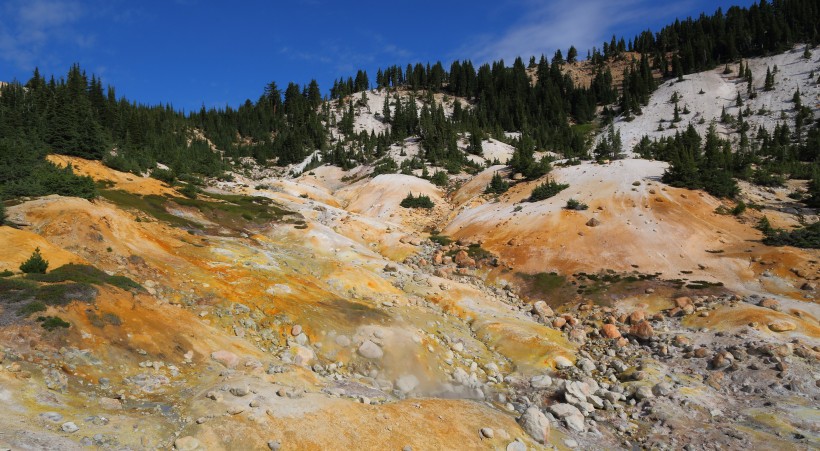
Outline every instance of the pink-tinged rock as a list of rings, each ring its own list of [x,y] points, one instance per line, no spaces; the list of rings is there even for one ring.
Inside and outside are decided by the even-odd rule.
[[[613,324],[605,324],[601,329],[602,335],[607,338],[612,339],[620,338],[621,334],[617,327]]]
[[[644,340],[648,340],[654,335],[654,331],[651,325],[648,321],[643,321],[639,323],[634,325],[630,329],[629,333],[634,336],[640,339]]]
[[[222,350],[211,353],[211,358],[229,368],[234,368],[238,365],[239,361],[239,357],[230,351]]]

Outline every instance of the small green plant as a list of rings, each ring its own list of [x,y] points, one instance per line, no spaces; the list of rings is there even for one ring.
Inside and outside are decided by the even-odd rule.
[[[569,187],[569,184],[560,184],[550,180],[549,182],[541,184],[534,188],[528,200],[530,202],[535,202],[549,198],[550,198],[556,195],[561,191]]]
[[[430,209],[434,207],[434,203],[432,201],[429,196],[420,194],[416,197],[413,196],[412,192],[400,202],[400,206],[406,208],[419,208]]]
[[[45,274],[47,270],[49,263],[41,255],[39,247],[37,247],[33,253],[20,267],[21,271],[27,274]]]
[[[2,270],[4,271],[0,271],[0,278],[4,278],[12,276],[14,274],[12,271],[8,270]]]
[[[742,214],[746,211],[747,207],[747,206],[743,201],[739,201],[735,207],[731,210],[732,215],[737,216],[741,215]]]
[[[58,317],[52,316],[45,317],[41,316],[37,318],[37,322],[41,322],[41,326],[47,330],[52,331],[58,328],[69,328],[71,324],[67,322]]]
[[[588,209],[588,205],[576,200],[571,198],[567,202],[565,208],[569,210],[586,210]]]

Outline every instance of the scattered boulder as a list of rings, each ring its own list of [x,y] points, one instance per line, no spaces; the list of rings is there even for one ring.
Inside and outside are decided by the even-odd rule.
[[[75,423],[71,422],[67,422],[61,425],[61,429],[63,432],[70,433],[74,433],[80,430],[79,429],[79,428]]]
[[[636,310],[629,315],[629,323],[632,324],[637,324],[646,319],[646,315],[644,311],[642,310]]]
[[[550,426],[549,421],[545,415],[537,407],[529,407],[519,419],[522,428],[525,431],[537,441],[543,444],[547,443],[550,433]]]
[[[796,325],[792,322],[784,320],[776,320],[768,324],[769,329],[775,332],[783,332],[792,331],[796,329]]]
[[[555,316],[553,309],[544,301],[537,301],[533,304],[532,313],[539,315],[543,319]]]
[[[766,298],[762,300],[757,304],[761,307],[768,308],[776,311],[780,311],[781,309],[781,305],[777,300],[770,298]]]
[[[468,267],[474,267],[476,264],[475,260],[471,258],[467,252],[461,249],[454,257],[454,261],[456,265],[463,268]]]
[[[179,451],[191,451],[195,450],[200,446],[199,442],[196,438],[189,436],[186,436],[178,438],[174,441],[174,447]]]
[[[572,362],[567,358],[559,355],[554,358],[554,361],[557,368],[560,369],[571,367],[573,366]]]
[[[654,334],[653,328],[649,322],[644,320],[632,326],[629,331],[629,334],[638,338],[642,340],[649,340]]]
[[[593,217],[587,221],[585,225],[589,227],[596,227],[601,224],[601,221],[600,221],[596,218]]]
[[[238,365],[239,361],[239,357],[235,354],[229,351],[223,350],[219,350],[211,353],[211,358],[229,368],[234,368]]]
[[[485,438],[491,439],[494,437],[494,433],[493,429],[488,427],[485,427],[480,429],[480,435]]]
[[[584,416],[578,408],[572,405],[564,403],[559,403],[549,406],[549,411],[556,417],[564,420],[570,429],[576,432],[581,432],[585,431]]]
[[[300,335],[302,332],[302,327],[299,325],[294,325],[291,329],[290,334],[295,337]]]
[[[535,375],[530,380],[530,384],[532,388],[539,389],[547,388],[551,386],[553,382],[551,377],[548,375]]]
[[[688,305],[692,305],[692,301],[691,298],[687,297],[679,297],[674,300],[674,302],[676,307],[682,309],[686,306]]]
[[[363,357],[370,359],[381,359],[384,355],[382,348],[373,342],[369,340],[365,340],[358,349],[358,353]]]
[[[620,338],[621,334],[617,327],[613,324],[606,324],[602,326],[601,331],[602,335],[607,338],[612,339]]]

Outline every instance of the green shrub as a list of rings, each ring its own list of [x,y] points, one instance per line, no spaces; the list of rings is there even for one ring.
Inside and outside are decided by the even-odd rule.
[[[509,189],[509,183],[503,179],[501,175],[497,171],[493,176],[490,183],[487,187],[485,191],[486,194],[501,194],[505,192]]]
[[[176,177],[175,173],[171,170],[157,168],[151,171],[151,177],[171,185],[176,181]]]
[[[443,171],[437,171],[430,179],[431,183],[437,186],[446,186],[448,182],[448,177],[447,172]]]
[[[45,274],[47,270],[49,263],[44,259],[40,253],[39,247],[37,247],[32,255],[20,266],[20,270],[27,274],[31,273],[36,274]]]
[[[193,199],[196,199],[200,189],[192,183],[189,183],[178,189],[178,191],[186,197]]]
[[[572,198],[567,201],[565,208],[569,210],[587,210],[589,206],[585,204]]]
[[[434,207],[434,204],[430,198],[426,195],[419,194],[418,197],[414,197],[410,192],[408,196],[401,201],[400,206],[406,208],[421,208],[430,209]]]
[[[52,331],[58,328],[69,328],[71,324],[67,322],[58,317],[51,316],[45,317],[41,316],[37,318],[37,321],[41,322],[41,326],[47,330]]]
[[[820,249],[820,221],[811,224],[805,227],[796,229],[791,231],[771,230],[767,233],[763,233],[767,236],[763,239],[763,243],[772,246],[792,246],[801,248]]]
[[[569,187],[569,184],[560,184],[550,180],[549,182],[539,185],[532,191],[531,195],[528,199],[529,202],[535,202],[549,198],[553,197],[561,191]]]
[[[143,288],[139,284],[127,277],[123,276],[110,276],[106,273],[90,265],[72,264],[67,264],[53,270],[47,274],[32,274],[28,276],[29,279],[41,282],[57,283],[70,281],[82,284],[92,284],[101,285],[106,284],[114,286],[124,290],[139,289]]]
[[[6,208],[4,204],[0,201],[0,225],[4,225],[6,222],[7,217],[6,214]]]
[[[733,208],[731,212],[734,216],[738,216],[744,213],[747,208],[747,206],[743,201],[739,201],[735,207]]]
[[[4,271],[0,271],[0,277],[4,278],[12,276],[14,274],[12,271],[8,270],[2,270]]]

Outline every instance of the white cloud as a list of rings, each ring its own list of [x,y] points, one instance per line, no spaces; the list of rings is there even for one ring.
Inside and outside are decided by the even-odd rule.
[[[691,5],[691,1],[680,1],[673,5],[653,6],[653,0],[575,0],[571,2],[563,2],[523,1],[511,6],[523,9],[522,20],[514,24],[505,32],[500,35],[486,34],[476,39],[476,42],[462,49],[463,54],[470,54],[475,61],[484,62],[500,59],[510,62],[519,55],[526,59],[530,56],[544,54],[551,58],[556,49],[561,49],[564,54],[571,44],[583,55],[594,46],[600,47],[603,41],[609,41],[615,28],[626,25],[646,23],[652,19],[660,17],[672,17],[685,11]],[[628,39],[633,36],[624,36]]]
[[[94,41],[93,37],[77,32],[71,28],[85,13],[83,6],[76,2],[67,0],[16,0],[6,3],[0,10],[0,59],[7,61],[21,69],[30,69],[44,58],[49,59],[49,56],[44,54],[49,45],[56,40],[67,40],[81,46],[91,46]]]

